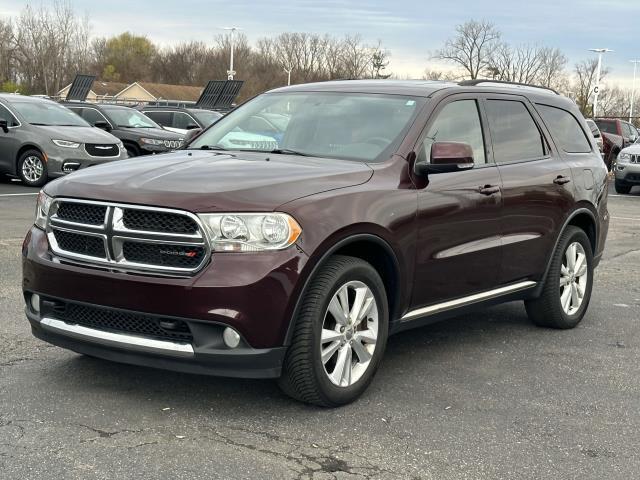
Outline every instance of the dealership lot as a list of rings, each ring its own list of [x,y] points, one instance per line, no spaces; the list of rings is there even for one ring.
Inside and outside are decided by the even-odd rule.
[[[640,468],[640,324],[640,188],[627,196],[611,195],[608,206],[612,217],[607,248],[597,273],[591,307],[583,322],[572,332],[539,329],[530,324],[520,303],[508,304],[391,337],[382,367],[370,389],[355,403],[336,410],[323,410],[296,403],[283,395],[273,382],[202,377],[115,364],[82,356],[46,344],[32,337],[23,313],[20,286],[20,244],[32,221],[36,191],[13,183],[0,184],[0,478],[205,478],[359,479],[413,478],[438,479],[485,478],[634,478]]]

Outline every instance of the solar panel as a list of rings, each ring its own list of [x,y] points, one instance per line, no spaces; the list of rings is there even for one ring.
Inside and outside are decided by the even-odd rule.
[[[208,82],[200,97],[196,103],[196,108],[211,109],[213,108],[218,98],[222,92],[225,85],[226,81],[222,80],[213,80]]]
[[[66,100],[73,100],[82,101],[86,100],[88,94],[92,87],[94,81],[96,77],[92,75],[85,75],[77,74],[66,96]]]
[[[240,80],[227,80],[224,86],[222,91],[219,96],[214,105],[214,108],[219,109],[226,109],[230,108],[237,97],[243,85],[244,81]]]

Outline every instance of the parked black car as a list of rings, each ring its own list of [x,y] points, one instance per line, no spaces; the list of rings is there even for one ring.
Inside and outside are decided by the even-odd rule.
[[[211,110],[196,108],[187,108],[171,106],[144,106],[138,109],[167,130],[180,134],[186,134],[188,130],[197,129],[205,129],[222,117],[221,113]]]
[[[111,133],[122,141],[130,157],[148,154],[167,152],[181,147],[185,136],[164,129],[145,114],[135,109],[125,106],[105,104],[96,104],[85,102],[62,102],[62,104],[76,113],[92,125],[101,128]]]

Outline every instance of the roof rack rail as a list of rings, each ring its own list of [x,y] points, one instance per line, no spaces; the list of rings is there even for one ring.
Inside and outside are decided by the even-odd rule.
[[[524,83],[507,81],[486,79],[473,79],[471,80],[465,80],[458,83],[458,85],[463,86],[476,86],[480,84],[487,83],[510,85],[527,87],[540,89],[545,90],[552,92],[557,95],[561,95],[559,92],[549,87],[542,86]]]

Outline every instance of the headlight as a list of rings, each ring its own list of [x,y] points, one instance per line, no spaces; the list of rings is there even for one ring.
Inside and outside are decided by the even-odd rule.
[[[625,152],[621,152],[618,156],[618,160],[630,160],[630,154]]]
[[[142,137],[144,138],[140,138],[140,143],[144,144],[153,145],[163,145],[165,141],[157,139],[146,138]]]
[[[199,215],[204,224],[210,239],[212,250],[216,251],[239,252],[253,252],[269,250],[280,250],[291,246],[298,238],[301,232],[301,226],[290,216],[283,213],[250,214],[246,213],[228,213],[226,214],[203,214]]]
[[[49,213],[50,207],[53,199],[47,195],[42,191],[40,191],[38,196],[36,208],[35,220],[34,225],[44,230],[46,228],[46,224]]]
[[[76,149],[81,145],[79,144],[81,143],[64,140],[53,139],[52,142],[56,145],[60,147]]]

